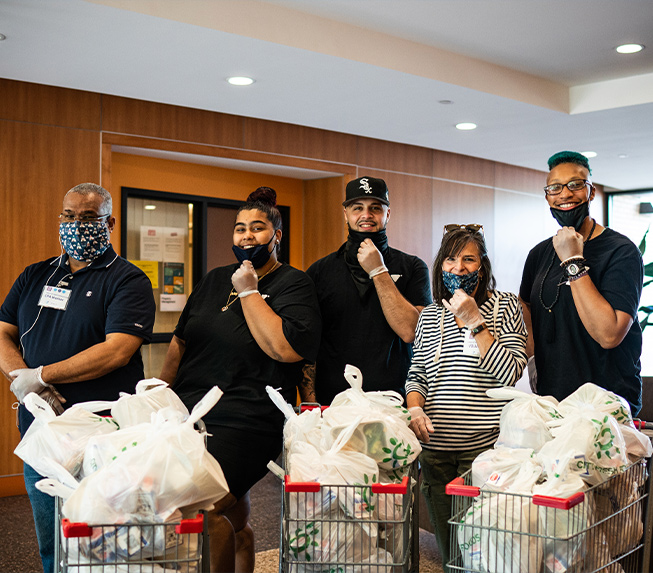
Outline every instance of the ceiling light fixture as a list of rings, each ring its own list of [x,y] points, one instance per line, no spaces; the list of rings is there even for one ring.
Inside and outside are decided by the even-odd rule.
[[[451,100],[445,99],[441,100],[439,100],[438,103],[444,105],[449,105],[455,103]]]
[[[582,155],[589,159],[589,158],[593,158],[597,156],[597,153],[593,151],[584,151],[586,152],[581,152],[581,156]]]
[[[144,207],[145,210],[149,210],[151,211],[156,209],[156,205],[151,204],[148,204],[144,205]]]
[[[252,78],[241,76],[235,76],[227,78],[228,83],[232,85],[239,86],[246,86],[250,85],[255,82]]]
[[[6,36],[5,35],[0,33],[0,41],[2,41],[6,39]]]
[[[624,44],[615,48],[618,53],[623,54],[631,54],[639,52],[644,49],[644,45],[640,44]]]
[[[469,122],[463,122],[462,123],[458,123],[455,127],[459,130],[464,130],[462,131],[469,130],[473,130],[477,128],[477,124]]]

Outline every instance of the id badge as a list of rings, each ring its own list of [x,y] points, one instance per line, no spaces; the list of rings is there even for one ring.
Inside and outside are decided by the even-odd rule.
[[[470,330],[466,329],[464,331],[463,351],[463,355],[470,356],[480,356],[480,351],[479,351],[477,343]]]
[[[60,310],[66,310],[67,305],[71,294],[71,289],[64,289],[52,286],[45,285],[43,289],[40,299],[39,298],[38,306]]]

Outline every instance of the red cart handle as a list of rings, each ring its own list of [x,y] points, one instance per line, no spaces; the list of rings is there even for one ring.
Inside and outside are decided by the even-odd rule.
[[[66,518],[62,518],[62,529],[64,537],[68,538],[75,537],[91,537],[92,533],[92,529],[87,523],[79,522],[71,522]]]
[[[562,498],[539,495],[533,495],[532,500],[534,505],[542,506],[567,510],[583,502],[585,498],[585,494],[582,492],[578,492],[566,498]]]
[[[284,487],[286,492],[311,492],[315,493],[320,491],[321,485],[319,482],[291,482],[288,475],[284,475]]]
[[[197,514],[195,518],[191,519],[182,519],[179,524],[175,526],[175,532],[178,534],[187,534],[202,533],[204,525],[204,519],[202,514]]]
[[[409,477],[405,475],[400,483],[395,483],[383,484],[379,483],[375,484],[372,484],[371,489],[372,493],[379,494],[406,494],[408,490]]]
[[[474,486],[464,485],[464,481],[462,477],[457,477],[446,485],[445,490],[446,495],[457,495],[467,497],[478,497],[480,493],[480,488]]]

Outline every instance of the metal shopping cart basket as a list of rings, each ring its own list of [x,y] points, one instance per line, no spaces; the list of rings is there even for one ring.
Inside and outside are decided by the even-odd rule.
[[[176,571],[183,573],[209,572],[208,548],[204,513],[198,513],[195,518],[166,523],[137,523],[89,525],[85,523],[73,523],[61,516],[61,498],[56,498],[55,511],[57,526],[55,530],[55,563],[57,573],[160,573]]]
[[[311,572],[351,572],[380,573],[417,572],[419,564],[417,517],[417,464],[413,463],[407,475],[398,484],[342,485],[328,485],[315,482],[291,482],[288,475],[285,476],[282,499],[282,522],[280,548],[280,573]]]
[[[451,548],[449,567],[451,571],[490,573],[591,573],[602,571],[613,573],[638,573],[650,571],[651,530],[650,491],[650,460],[640,460],[600,484],[566,498],[484,491],[471,485],[471,470],[447,485],[447,493],[453,496]]]

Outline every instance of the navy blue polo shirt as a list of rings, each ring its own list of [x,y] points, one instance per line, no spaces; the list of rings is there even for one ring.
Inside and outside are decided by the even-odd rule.
[[[151,339],[155,314],[155,306],[151,282],[143,272],[131,263],[119,256],[110,246],[105,253],[83,269],[71,274],[67,255],[36,263],[27,267],[16,280],[0,309],[0,320],[18,327],[25,362],[31,368],[54,363],[67,359],[94,345],[105,341],[107,334],[124,333],[138,336],[148,343]],[[66,407],[88,400],[116,400],[121,392],[133,393],[137,382],[144,377],[140,350],[133,355],[128,364],[98,378],[75,383],[55,385],[67,401]],[[71,291],[65,310],[42,307],[38,304],[46,282],[48,286],[58,286]]]

